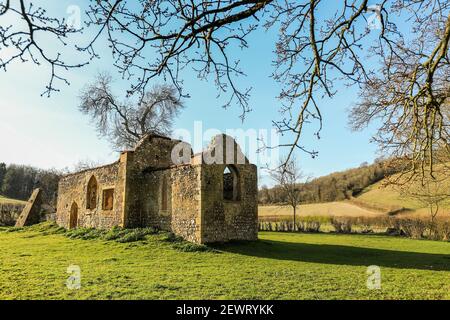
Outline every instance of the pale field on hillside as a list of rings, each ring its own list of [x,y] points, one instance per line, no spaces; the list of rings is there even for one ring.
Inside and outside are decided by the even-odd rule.
[[[381,180],[365,189],[360,195],[351,200],[340,201],[325,203],[320,203],[306,204],[298,206],[297,214],[300,216],[349,216],[349,217],[386,215],[392,213],[404,217],[412,217],[416,216],[427,217],[431,214],[424,203],[410,197],[406,196],[400,192],[398,188],[391,185],[386,186],[386,180]],[[271,205],[267,206],[259,206],[258,213],[259,217],[290,216],[293,214],[292,207],[285,205]],[[441,217],[450,217],[450,198],[441,202],[438,215]],[[450,179],[441,179],[440,185],[444,193],[446,189],[450,194]],[[436,175],[441,177],[444,175],[438,170]],[[443,169],[442,164],[436,169]]]
[[[360,195],[357,199],[365,202],[388,206],[391,205],[396,206],[400,206],[411,209],[420,209],[424,207],[424,205],[415,199],[402,195],[396,190],[392,187],[384,187],[379,183],[377,183],[368,188],[367,187],[367,191]],[[444,208],[450,209],[450,198],[446,201],[443,201],[440,205]]]
[[[331,202],[327,203],[307,204],[298,206],[297,213],[300,216],[351,216],[355,217],[360,216],[372,216],[383,215],[384,213],[359,207],[359,206],[346,202]],[[293,211],[291,206],[281,205],[272,205],[268,206],[258,206],[258,214],[260,217],[273,216],[283,216],[292,215]]]
[[[3,204],[26,204],[26,201],[24,201],[13,199],[7,198],[3,196],[0,195],[0,205]]]

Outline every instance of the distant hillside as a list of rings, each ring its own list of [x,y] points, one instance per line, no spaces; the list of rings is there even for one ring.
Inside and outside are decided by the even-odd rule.
[[[397,175],[387,175],[387,171],[383,171],[377,164],[372,164],[318,178],[308,183],[299,186],[304,196],[302,203],[298,208],[298,215],[327,216],[363,216],[409,214],[428,215],[429,212],[425,205],[416,199],[403,195],[398,188],[388,184],[385,177],[379,178],[382,173],[392,178]],[[260,201],[259,214],[260,218],[264,217],[287,216],[292,215],[292,207],[285,205],[280,205],[275,203],[265,204]],[[438,165],[436,172],[437,178],[444,181],[440,186],[444,191],[447,190],[450,194],[450,180],[445,177],[439,168],[444,165]],[[450,197],[440,204],[440,214],[450,214]],[[272,199],[282,199],[278,188],[271,188],[260,192],[268,192]],[[334,199],[330,201],[317,201],[320,189],[321,193],[327,190],[327,196],[321,195],[320,199]],[[316,198],[312,197],[315,189],[317,191]],[[416,181],[412,186],[419,187]],[[360,190],[363,185],[366,186]]]
[[[381,180],[385,177],[396,173],[392,168],[388,168],[383,161],[377,161],[371,165],[364,163],[360,167],[334,173],[314,179],[310,182],[299,185],[302,201],[304,203],[319,203],[336,201],[340,201],[358,196],[367,187]],[[263,187],[259,193],[259,203],[263,205],[285,203],[286,201],[280,188],[276,186],[272,188]]]
[[[424,213],[427,211],[424,204],[416,199],[403,195],[398,188],[387,184],[384,179],[376,183],[365,188],[357,198],[353,201],[354,203],[364,207],[381,210],[387,212],[392,212],[407,213],[412,211],[419,214]],[[446,201],[445,201],[440,204],[441,212],[450,213],[450,198]],[[447,190],[450,194],[450,179],[445,179],[441,186],[443,190]]]

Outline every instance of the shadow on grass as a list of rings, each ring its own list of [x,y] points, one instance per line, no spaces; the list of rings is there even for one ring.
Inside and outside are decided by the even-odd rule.
[[[286,260],[327,264],[359,266],[365,266],[376,265],[381,267],[385,267],[405,269],[415,269],[441,271],[450,271],[450,254],[440,254],[409,252],[401,251],[356,247],[339,245],[317,244],[298,243],[268,240],[259,240],[252,242],[235,242],[212,245],[215,249],[227,252],[257,257],[280,260]]]

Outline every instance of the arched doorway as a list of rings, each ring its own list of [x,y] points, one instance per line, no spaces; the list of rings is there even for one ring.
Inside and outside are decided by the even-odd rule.
[[[78,221],[78,206],[74,201],[71,207],[69,223],[69,229],[73,229],[77,227]]]

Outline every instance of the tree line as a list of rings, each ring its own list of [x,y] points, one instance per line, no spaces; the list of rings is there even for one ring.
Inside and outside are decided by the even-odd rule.
[[[300,200],[301,203],[312,203],[338,201],[352,198],[362,192],[363,189],[376,182],[396,172],[395,168],[391,166],[386,166],[384,161],[380,160],[376,160],[373,164],[362,163],[360,167],[346,170],[341,172],[337,172],[302,183],[297,184],[297,188]],[[259,192],[259,204],[288,203],[288,197],[282,185],[278,184],[271,188],[263,185]]]
[[[58,183],[62,173],[55,169],[47,170],[37,168],[29,166],[12,164],[8,165],[4,163],[0,163],[0,194],[9,198],[21,200],[27,200],[35,188],[41,188],[43,191],[43,202],[54,207],[56,206]]]

